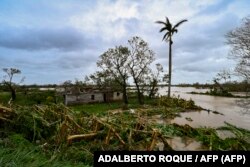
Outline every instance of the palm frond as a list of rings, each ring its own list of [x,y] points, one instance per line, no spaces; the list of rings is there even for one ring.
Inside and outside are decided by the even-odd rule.
[[[169,38],[170,34],[170,32],[166,32],[168,33],[164,33],[166,34],[164,35],[162,40],[167,40]]]
[[[170,22],[167,16],[166,19],[166,23],[169,24],[170,24]]]
[[[178,33],[178,29],[173,29],[172,33],[173,32],[174,33]]]
[[[172,24],[170,23],[167,25],[168,31],[172,31]]]
[[[179,21],[175,26],[172,25],[169,20],[167,16],[166,18],[166,22],[160,21],[156,21],[156,23],[162,24],[165,26],[161,28],[159,32],[162,32],[166,30],[167,31],[164,35],[162,40],[167,40],[165,41],[169,40],[169,39],[173,34],[178,32],[177,27],[188,20],[185,20],[187,19]]]
[[[168,32],[169,31],[173,30],[172,29],[172,25],[169,20],[167,16],[166,18],[166,23],[165,21]]]
[[[185,22],[189,20],[184,19],[186,20],[182,20],[176,24],[173,28],[174,29],[175,29],[180,25]]]
[[[162,21],[157,21],[154,23],[163,24],[166,26],[168,25],[164,22]]]
[[[161,28],[159,32],[161,32],[165,30],[168,30],[166,26],[162,28]]]
[[[166,22],[160,21],[156,21],[156,23],[163,24],[164,24],[164,27],[159,31],[161,32],[165,30],[171,31],[172,27],[172,25],[169,21],[168,19]]]

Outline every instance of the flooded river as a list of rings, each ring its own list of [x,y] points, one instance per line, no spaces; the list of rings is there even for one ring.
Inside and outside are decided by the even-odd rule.
[[[188,124],[193,127],[212,127],[214,128],[223,126],[225,121],[238,127],[250,130],[250,99],[239,98],[219,97],[206,95],[190,94],[188,93],[193,91],[196,92],[206,92],[208,89],[198,89],[191,87],[172,87],[172,95],[179,96],[187,100],[191,98],[195,103],[203,108],[208,109],[213,111],[217,111],[222,114],[217,114],[213,112],[203,111],[205,110],[191,112],[181,113],[181,117],[177,117],[170,122],[175,123],[182,125]],[[163,87],[159,89],[159,95],[167,95],[167,87]]]

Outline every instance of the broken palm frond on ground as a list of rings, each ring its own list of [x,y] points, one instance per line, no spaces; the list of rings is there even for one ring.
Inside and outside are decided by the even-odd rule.
[[[3,121],[12,122],[12,117],[16,115],[15,114],[12,110],[13,109],[0,105],[0,124],[2,120]]]
[[[218,128],[218,130],[224,130],[232,132],[234,135],[233,139],[234,138],[236,138],[241,141],[246,143],[250,143],[250,131],[237,127],[227,122],[224,122],[226,126]]]
[[[203,109],[199,106],[195,105],[195,103],[192,99],[186,100],[182,98],[181,99],[178,95],[177,97],[174,96],[170,98],[165,96],[162,96],[159,100],[159,105],[165,107],[165,109],[172,108],[177,108],[181,110],[179,111],[192,110],[199,110]]]
[[[212,150],[218,148],[212,146],[213,140],[217,142],[222,142],[216,134],[215,130],[210,128],[197,128],[195,129],[187,125],[181,126],[176,124],[162,125],[158,125],[152,122],[149,117],[152,116],[155,110],[158,115],[160,110],[152,109],[137,109],[132,111],[121,111],[123,110],[112,112],[113,111],[108,112],[107,116],[100,117],[81,114],[75,112],[62,104],[57,105],[37,105],[30,107],[15,106],[11,109],[3,106],[0,107],[0,111],[1,121],[7,124],[8,131],[13,131],[17,133],[22,133],[26,139],[34,142],[49,143],[57,147],[65,144],[70,145],[75,142],[80,142],[83,140],[89,142],[99,140],[100,148],[104,150],[108,149],[107,145],[111,145],[114,146],[120,150],[155,150],[155,142],[163,142],[166,150],[171,150],[171,148],[168,144],[165,139],[172,136],[186,136],[196,138],[206,145]],[[244,131],[244,133],[235,127],[227,123],[227,129],[231,130],[242,143],[248,142],[248,141],[243,140],[245,135],[250,133]],[[238,146],[230,147],[227,145],[222,147],[221,149],[244,149],[242,144]],[[176,104],[183,103],[181,99],[175,98]],[[191,102],[185,105],[188,108],[193,105]]]
[[[2,120],[7,122],[12,121],[12,122],[8,128],[17,133],[23,134],[25,138],[31,141],[51,144],[59,147],[64,144],[72,145],[72,142],[84,140],[89,142],[97,140],[101,141],[103,146],[99,149],[107,147],[104,145],[114,145],[121,150],[154,150],[156,141],[161,140],[165,144],[167,148],[170,148],[162,137],[161,132],[145,124],[145,119],[139,114],[124,113],[111,115],[110,118],[99,118],[95,116],[83,116],[79,117],[70,109],[63,105],[52,105],[48,106],[44,105],[34,105],[36,106],[28,107],[16,106],[11,109],[2,107],[0,108],[16,115],[9,120]],[[4,118],[9,114],[5,114],[4,117],[0,115]]]
[[[0,106],[0,147],[5,148],[7,144],[13,151],[16,144],[8,144],[9,136],[19,135],[17,143],[23,138],[31,144],[35,145],[40,152],[48,157],[50,162],[56,160],[66,160],[74,162],[85,162],[89,165],[92,165],[93,155],[94,151],[120,150],[174,150],[167,140],[176,137],[189,137],[201,142],[208,150],[250,150],[250,145],[245,136],[249,135],[249,131],[240,129],[228,124],[226,128],[236,134],[236,137],[223,139],[219,138],[215,129],[209,128],[193,128],[187,125],[182,126],[177,124],[164,123],[159,125],[153,118],[155,116],[162,118],[166,116],[170,117],[176,112],[181,111],[170,106],[173,105],[181,110],[194,108],[199,109],[194,105],[192,101],[188,102],[183,102],[183,100],[177,98],[173,100],[167,99],[161,99],[164,105],[158,106],[138,108],[137,109],[108,111],[100,116],[87,114],[85,112],[79,113],[61,104],[25,106],[13,106],[11,108]],[[163,147],[158,148],[160,142]],[[171,104],[166,103],[170,100]],[[8,143],[3,145],[2,143]]]

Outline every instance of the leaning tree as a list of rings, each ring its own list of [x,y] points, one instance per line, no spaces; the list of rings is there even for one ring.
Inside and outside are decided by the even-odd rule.
[[[172,49],[173,39],[172,41],[174,33],[177,33],[178,31],[178,26],[187,21],[186,19],[184,20],[179,21],[178,23],[173,26],[170,22],[168,18],[169,17],[166,17],[166,21],[165,22],[161,21],[156,21],[156,23],[163,24],[163,26],[160,30],[160,32],[166,31],[166,33],[164,35],[162,40],[166,40],[164,41],[169,42],[169,73],[168,78],[169,76],[168,81],[169,81],[168,84],[168,97],[170,97],[171,89],[172,67]]]

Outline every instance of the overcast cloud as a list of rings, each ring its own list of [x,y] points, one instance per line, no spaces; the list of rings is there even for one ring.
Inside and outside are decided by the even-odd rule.
[[[229,31],[240,25],[241,19],[250,14],[250,4],[248,0],[136,0],[55,0],[51,1],[45,0],[27,0],[23,1],[15,0],[0,0],[0,68],[12,67],[19,68],[22,72],[22,76],[26,77],[24,84],[35,84],[61,83],[66,80],[81,79],[97,70],[96,63],[99,56],[109,48],[118,45],[127,45],[127,40],[134,36],[139,36],[149,43],[150,47],[156,54],[156,63],[160,62],[166,70],[168,67],[168,45],[161,40],[163,34],[158,33],[161,26],[154,22],[158,20],[164,20],[166,15],[169,17],[171,22],[175,23],[183,18],[189,21],[180,26],[178,34],[174,35],[173,56],[173,83],[190,83],[199,82],[203,83],[211,81],[218,71],[225,69],[232,69],[234,66],[234,61],[226,59],[230,48],[225,45],[225,34]],[[0,77],[5,74],[1,70]]]

